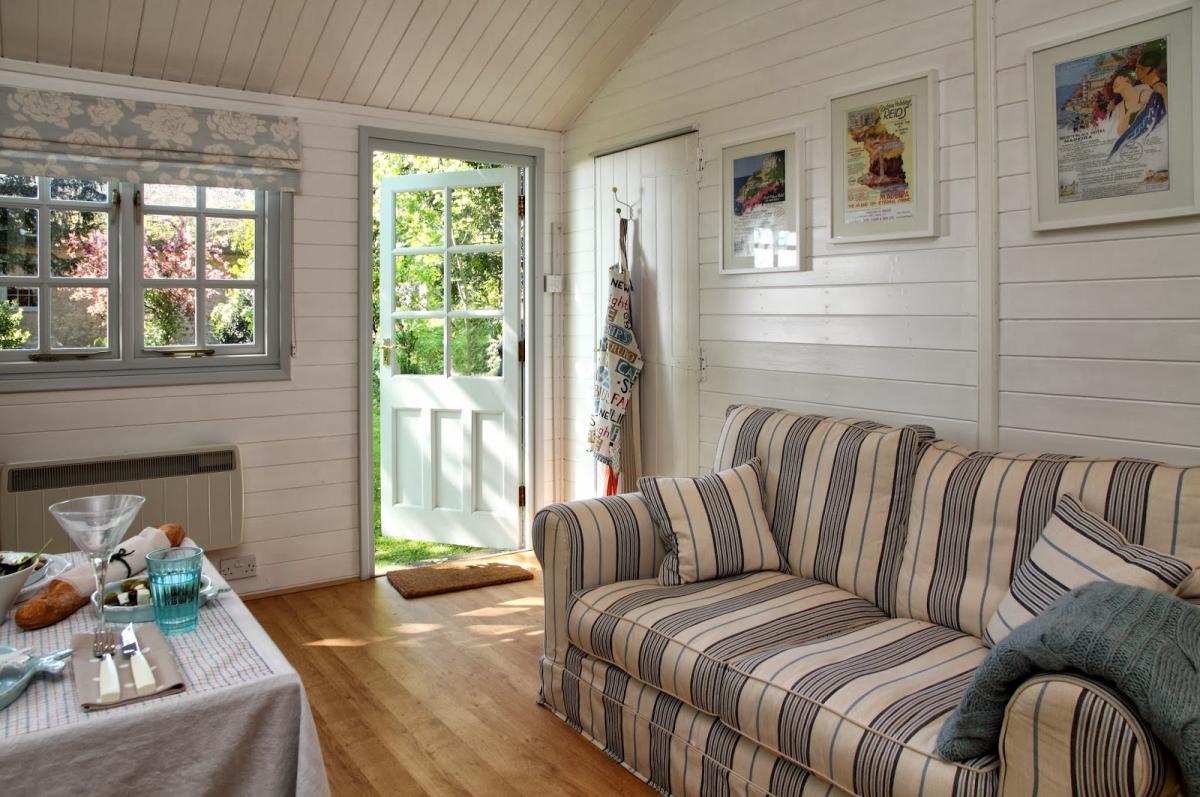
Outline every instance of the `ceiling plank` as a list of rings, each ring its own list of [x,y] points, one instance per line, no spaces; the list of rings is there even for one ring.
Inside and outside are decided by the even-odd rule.
[[[244,0],[212,0],[195,60],[189,82],[213,86],[218,85],[227,54],[231,45],[234,33]]]
[[[274,0],[267,22],[260,37],[260,41],[243,88],[252,91],[265,92],[270,91],[275,81],[281,63],[290,44],[301,15],[306,4],[306,0]]]
[[[178,0],[154,0],[144,6],[141,19],[141,30],[137,40],[132,72],[139,76],[162,79],[178,6]]]
[[[39,63],[49,63],[61,65],[70,65],[73,30],[72,24],[64,24],[64,21],[72,20],[74,8],[73,0],[42,0],[38,5],[38,30],[37,55]]]
[[[31,3],[26,0],[0,0],[0,34],[4,57],[29,61],[36,61],[38,40],[38,8],[36,3]]]
[[[346,87],[343,96],[335,98],[341,101],[357,104],[365,104],[409,26],[419,12],[421,0],[398,0],[392,4],[382,24],[377,27],[361,61]]]
[[[306,68],[317,48],[322,45],[320,41],[334,7],[334,0],[307,0],[294,29],[269,91],[273,93],[290,96],[295,95]]]
[[[463,0],[424,0],[396,45],[367,96],[359,102],[376,107],[388,107],[390,100],[437,27],[442,18],[452,9],[461,9]]]
[[[119,74],[132,75],[133,65],[142,20],[143,0],[111,0],[108,18],[103,63],[103,71]]]
[[[263,0],[250,0],[242,5],[217,83],[221,87],[240,89],[245,88],[249,73],[260,46],[265,28],[274,3]]]
[[[476,42],[462,60],[460,64],[452,73],[445,61],[439,68],[439,72],[444,70],[447,74],[445,81],[439,81],[436,72],[413,106],[412,110],[449,116],[459,104],[497,49],[513,29],[518,19],[529,5],[529,0],[505,0],[501,8]]]
[[[192,74],[211,6],[210,0],[186,0],[179,4],[176,14],[175,23],[172,31],[162,77],[167,80],[185,82],[189,80]]]
[[[298,96],[313,98],[319,97],[334,68],[335,63],[346,48],[351,34],[364,8],[364,0],[337,0],[313,49],[294,92]]]
[[[75,0],[72,24],[72,49],[70,66],[82,69],[101,70],[103,65],[103,56],[106,38],[105,25],[99,24],[99,20],[108,18],[109,0]]]
[[[477,78],[463,98],[449,115],[459,118],[477,118],[476,111],[492,90],[527,42],[530,31],[554,9],[554,0],[532,0],[519,19],[480,72]]]
[[[400,110],[409,110],[416,98],[440,63],[459,41],[459,35],[472,12],[482,4],[476,0],[452,0],[435,27],[417,50],[417,55],[398,86],[386,98],[387,87],[377,87],[381,92],[380,98],[387,107]],[[495,3],[487,2],[490,7],[489,17],[495,12]]]

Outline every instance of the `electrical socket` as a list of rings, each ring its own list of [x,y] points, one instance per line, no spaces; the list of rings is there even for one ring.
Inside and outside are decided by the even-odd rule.
[[[256,576],[256,556],[252,554],[235,557],[224,558],[219,561],[219,571],[221,576],[227,580],[250,578]]]

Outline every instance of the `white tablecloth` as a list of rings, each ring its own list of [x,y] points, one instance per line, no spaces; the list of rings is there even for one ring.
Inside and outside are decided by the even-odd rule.
[[[37,675],[25,693],[0,714],[0,770],[4,794],[86,795],[310,795],[323,797],[329,792],[317,734],[301,679],[237,596],[228,592],[201,608],[198,628],[193,632],[169,638],[188,687],[183,693],[97,712],[85,712],[79,707],[69,667],[61,676]],[[0,629],[0,645],[31,647],[38,653],[69,647],[72,634],[90,630],[94,616],[87,606],[67,620],[47,628],[25,633],[10,618]],[[205,572],[219,586],[226,585],[206,559]]]

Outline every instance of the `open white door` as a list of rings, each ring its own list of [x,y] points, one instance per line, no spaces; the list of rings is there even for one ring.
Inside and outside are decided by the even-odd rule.
[[[384,536],[496,548],[514,548],[519,544],[520,404],[521,371],[518,357],[520,312],[519,172],[513,168],[384,177],[380,186],[380,363],[381,518]]]

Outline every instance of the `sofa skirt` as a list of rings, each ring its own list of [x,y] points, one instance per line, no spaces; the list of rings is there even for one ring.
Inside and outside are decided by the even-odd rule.
[[[662,691],[636,680],[619,668],[590,656],[573,646],[568,647],[566,666],[541,658],[541,703],[600,749],[658,792],[667,795],[809,797],[848,797],[847,792],[739,734],[713,716],[700,711]]]

